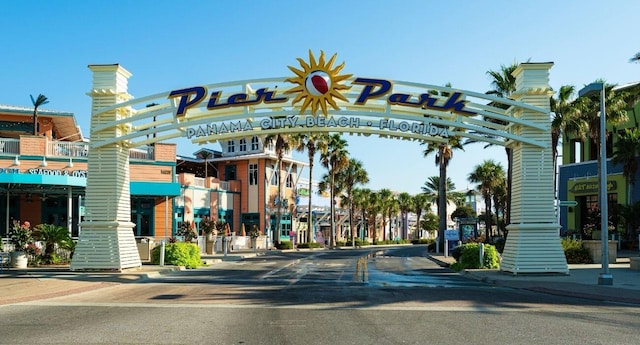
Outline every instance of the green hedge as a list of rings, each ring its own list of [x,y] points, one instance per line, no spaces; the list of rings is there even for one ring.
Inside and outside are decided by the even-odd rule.
[[[561,241],[562,247],[568,264],[589,264],[594,263],[589,252],[588,249],[585,248],[580,240],[576,240],[569,238],[563,238]]]
[[[276,248],[279,249],[283,250],[288,249],[293,249],[293,243],[289,241],[282,241],[278,244],[277,242],[276,244]]]
[[[203,265],[201,260],[199,247],[195,244],[182,242],[178,242],[172,243],[165,244],[165,259],[164,257],[165,264],[179,266],[183,266],[192,269]],[[159,264],[161,246],[155,246],[152,251],[151,260],[152,264]]]
[[[321,243],[313,242],[309,243],[301,243],[296,246],[299,248],[322,248],[323,246]]]
[[[480,243],[468,243],[458,247],[460,252],[459,260],[452,264],[450,267],[457,271],[465,269],[477,269],[484,268],[493,269],[499,267],[499,255],[494,245],[484,244],[484,258],[483,263],[480,263],[479,255],[480,249]]]

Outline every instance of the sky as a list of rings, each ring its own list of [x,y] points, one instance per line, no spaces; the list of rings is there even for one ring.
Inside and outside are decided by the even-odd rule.
[[[91,73],[87,66],[93,64],[120,64],[132,73],[128,86],[129,93],[138,98],[179,88],[227,81],[290,76],[287,66],[298,66],[297,57],[307,58],[309,50],[337,56],[337,63],[345,62],[344,74],[437,85],[449,83],[456,88],[478,92],[492,90],[491,80],[487,72],[515,62],[554,62],[549,82],[556,91],[563,85],[574,85],[577,89],[599,78],[616,85],[640,80],[640,64],[629,63],[629,59],[640,50],[637,23],[640,1],[512,1],[435,1],[425,0],[383,1],[379,0],[359,1],[329,0],[317,2],[303,1],[164,1],[83,1],[77,0],[55,1],[0,1],[0,104],[32,107],[29,95],[45,94],[50,102],[42,108],[73,113],[85,136],[89,138]],[[433,156],[423,157],[424,147],[416,142],[345,135],[351,157],[361,160],[371,181],[363,187],[418,194],[428,177],[439,175]],[[474,188],[466,179],[474,167],[489,159],[501,163],[506,171],[506,155],[503,147],[488,147],[480,142],[455,152],[447,173],[458,189]],[[177,154],[190,156],[201,147],[180,140]],[[316,169],[318,179],[324,171]]]

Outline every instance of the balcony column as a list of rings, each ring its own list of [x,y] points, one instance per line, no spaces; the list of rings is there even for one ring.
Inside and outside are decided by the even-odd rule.
[[[127,91],[127,82],[131,75],[127,70],[117,65],[94,65],[88,66],[93,73],[93,86],[88,95],[92,98],[91,141],[88,157],[88,170],[85,209],[85,222],[81,223],[82,229],[70,268],[74,270],[120,270],[142,266],[133,231],[134,225],[130,219],[129,147],[126,140],[98,147],[91,144],[126,135],[129,126],[104,126],[121,119],[130,116],[130,109],[126,107],[117,108],[107,111],[101,110],[133,98]]]

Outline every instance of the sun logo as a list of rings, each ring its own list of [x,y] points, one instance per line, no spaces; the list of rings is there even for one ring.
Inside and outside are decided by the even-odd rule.
[[[334,68],[332,66],[338,54],[334,54],[326,63],[323,50],[317,62],[311,50],[309,50],[309,64],[300,58],[297,58],[303,70],[290,66],[287,67],[297,75],[284,81],[299,84],[284,92],[287,93],[299,93],[292,102],[292,106],[300,101],[304,100],[300,108],[300,115],[311,105],[311,114],[315,115],[320,108],[323,114],[327,116],[327,103],[335,110],[340,110],[335,101],[335,98],[346,101],[349,101],[342,95],[341,91],[350,89],[350,87],[339,83],[352,76],[351,74],[341,75],[337,75],[344,66],[344,62]]]

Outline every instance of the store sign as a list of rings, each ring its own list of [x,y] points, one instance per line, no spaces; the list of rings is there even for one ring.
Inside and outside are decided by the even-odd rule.
[[[287,127],[291,128],[296,127],[311,128],[328,127],[371,128],[377,130],[404,132],[422,135],[449,137],[448,127],[439,127],[431,124],[419,115],[414,121],[396,121],[384,118],[378,121],[367,120],[357,116],[328,116],[328,109],[341,110],[336,101],[350,102],[345,95],[348,90],[352,96],[352,106],[366,106],[368,101],[383,100],[387,105],[424,110],[432,110],[469,116],[477,115],[477,112],[471,110],[466,107],[467,101],[463,93],[456,91],[433,95],[431,88],[412,93],[395,91],[391,80],[360,77],[353,79],[350,84],[345,84],[353,75],[340,73],[345,64],[334,67],[335,55],[326,61],[323,51],[317,61],[310,51],[308,62],[299,57],[300,67],[287,66],[295,75],[284,80],[294,86],[281,92],[277,87],[264,87],[257,90],[224,94],[222,90],[209,91],[206,86],[195,86],[171,91],[167,97],[176,103],[175,118],[180,119],[185,118],[189,109],[203,107],[210,111],[224,109],[272,104],[297,110],[301,116],[292,116],[262,119],[259,123],[248,120],[214,123],[186,129],[187,138],[199,137],[246,131],[275,129]]]
[[[24,171],[24,173],[32,174],[37,175],[60,176],[68,176],[86,178],[87,176],[87,170],[76,170],[54,169],[32,168]],[[21,172],[19,168],[0,168],[0,173],[7,173],[20,174]]]
[[[574,184],[569,188],[569,192],[576,194],[597,194],[599,189],[599,182],[580,182]],[[607,191],[614,191],[617,189],[617,185],[616,181],[607,181]]]

